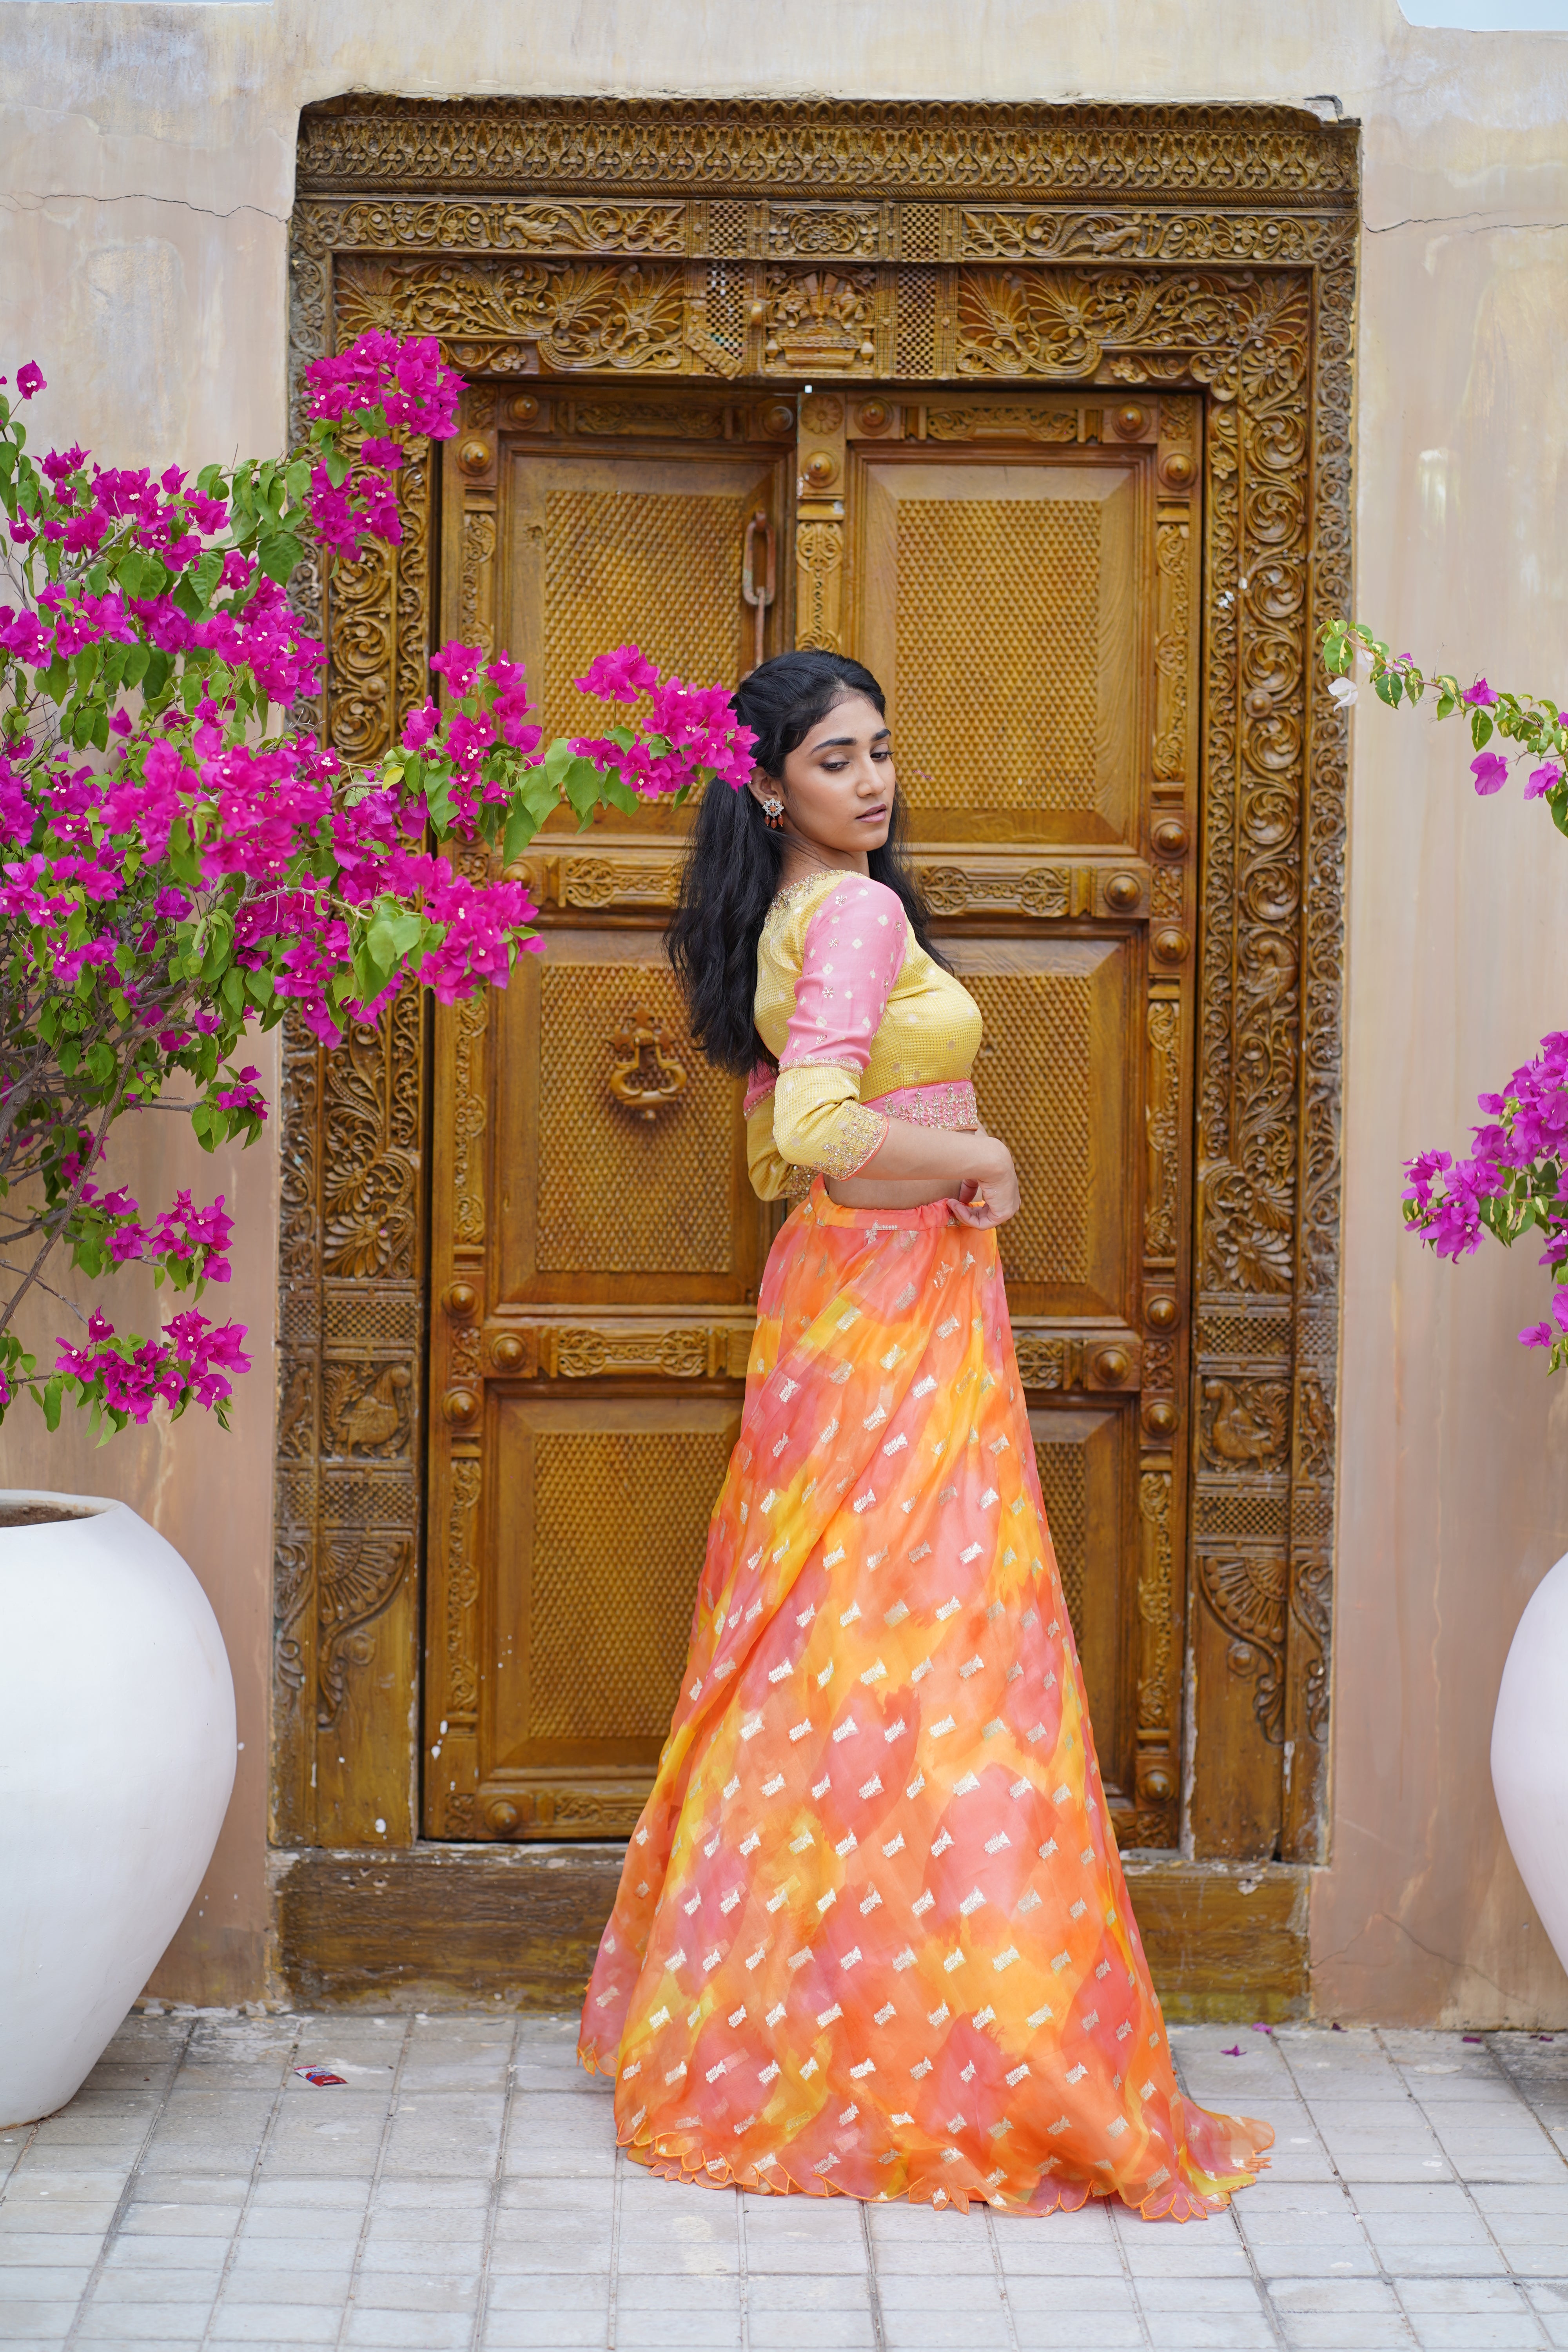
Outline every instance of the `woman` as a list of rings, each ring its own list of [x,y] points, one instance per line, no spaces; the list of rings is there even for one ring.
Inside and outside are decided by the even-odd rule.
[[[707,792],[669,942],[698,1043],[715,1064],[746,1072],[750,1168],[765,1199],[813,1179],[773,1244],[763,1285],[741,1435],[713,1514],[680,1700],[589,1984],[579,2052],[585,2067],[616,2071],[617,2135],[635,2158],[675,2179],[1045,2212],[1115,2194],[1147,2217],[1201,2218],[1255,2177],[1270,2128],[1196,2109],[1180,2095],[1110,1827],[1014,1356],[994,1233],[1019,1204],[1007,1147],[978,1126],[969,1073],[982,1036],[978,1008],[933,949],[898,841],[896,785],[883,695],[868,670],[837,656],[797,652],[762,665],[737,691],[735,711],[758,739],[750,792]]]

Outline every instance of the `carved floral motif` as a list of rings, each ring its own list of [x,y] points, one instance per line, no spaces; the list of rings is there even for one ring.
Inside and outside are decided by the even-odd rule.
[[[584,369],[666,373],[681,368],[684,344],[684,269],[673,264],[538,260],[482,265],[460,260],[384,262],[356,259],[342,266],[335,285],[339,333],[349,338],[370,328],[437,336],[460,367],[517,372],[528,351],[551,370],[565,373]]]

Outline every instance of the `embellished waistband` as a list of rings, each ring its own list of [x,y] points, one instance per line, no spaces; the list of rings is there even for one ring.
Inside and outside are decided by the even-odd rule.
[[[862,1107],[910,1123],[944,1129],[973,1130],[980,1125],[973,1085],[966,1080],[940,1082],[900,1087],[866,1101]]]

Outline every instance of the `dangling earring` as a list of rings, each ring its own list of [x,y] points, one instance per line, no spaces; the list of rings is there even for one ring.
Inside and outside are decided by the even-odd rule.
[[[762,803],[765,824],[771,829],[784,829],[784,805],[778,798],[769,798]]]

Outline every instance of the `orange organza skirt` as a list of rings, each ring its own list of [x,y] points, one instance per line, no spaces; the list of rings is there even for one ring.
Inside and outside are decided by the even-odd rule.
[[[616,2132],[632,2156],[669,2177],[765,2189],[1047,2212],[1112,2195],[1151,2218],[1203,2218],[1253,2179],[1273,2136],[1268,2125],[1206,2113],[1179,2093],[1100,1788],[1081,1676],[1044,1514],[994,1236],[952,1223],[943,1206],[870,1213],[835,1206],[819,1181],[780,1233],[766,1268],[740,1438],[713,1514],[683,1686],[652,1793],[633,1839],[584,2004],[579,2054],[587,2069],[615,2073]]]

